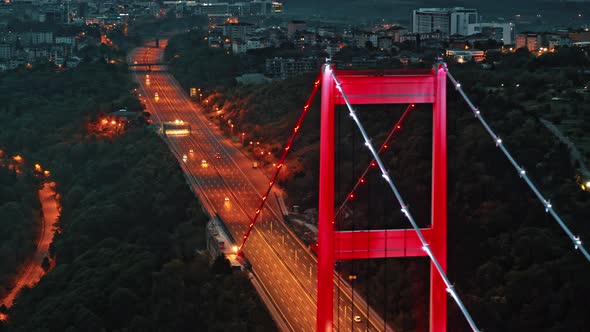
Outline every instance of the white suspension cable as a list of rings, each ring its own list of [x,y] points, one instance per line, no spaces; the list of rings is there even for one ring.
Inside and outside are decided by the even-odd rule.
[[[501,139],[490,127],[483,117],[478,109],[467,96],[458,82],[450,72],[446,64],[443,64],[443,68],[456,89],[462,97],[475,116],[480,122],[491,137],[513,166],[517,171],[520,177],[522,178],[544,206],[546,213],[549,213],[557,222],[570,239],[574,246],[574,250],[580,250],[587,260],[590,262],[590,255],[583,245],[579,236],[575,236],[559,215],[554,210],[550,201],[543,196],[535,185],[531,181],[523,167],[518,164],[504,145]]]
[[[382,172],[382,176],[389,185],[395,196],[401,208],[402,212],[410,222],[418,237],[422,245],[422,249],[426,252],[446,286],[447,291],[457,304],[470,326],[473,332],[481,332],[477,327],[471,316],[462,302],[441,266],[435,256],[430,249],[429,245],[423,235],[414,219],[409,211],[407,206],[385,167],[379,155],[373,146],[369,137],[357,116],[351,104],[331,66],[326,67],[330,70],[337,88],[341,94],[350,113],[349,114],[357,125],[363,137],[365,144],[370,151]]]

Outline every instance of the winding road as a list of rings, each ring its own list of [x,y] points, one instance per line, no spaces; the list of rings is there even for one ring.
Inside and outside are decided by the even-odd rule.
[[[39,199],[42,207],[43,215],[41,219],[40,231],[35,252],[30,260],[24,264],[16,278],[15,286],[5,298],[0,303],[5,305],[8,308],[13,305],[15,298],[20,290],[24,287],[32,287],[41,279],[46,272],[41,266],[44,258],[49,255],[49,247],[52,241],[55,228],[54,225],[57,221],[60,213],[60,208],[58,200],[56,199],[55,182],[46,182],[38,192]]]

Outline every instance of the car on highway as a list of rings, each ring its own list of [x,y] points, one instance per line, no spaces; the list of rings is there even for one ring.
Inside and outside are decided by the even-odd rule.
[[[226,196],[225,199],[224,197],[225,202],[229,202],[230,200],[230,198]]]
[[[185,154],[183,154],[182,159],[185,163],[187,160],[187,155]]]
[[[362,322],[362,320],[360,316],[359,315],[355,315],[357,316],[353,316],[355,317],[353,318],[354,322],[358,323]]]
[[[193,149],[189,149],[189,153],[192,153],[190,154],[194,153],[194,150]]]
[[[221,159],[221,157],[222,157],[220,153],[215,153],[215,158],[217,159]]]
[[[206,159],[202,159],[201,164],[202,167],[208,167],[208,163]]]
[[[252,162],[252,168],[258,168],[258,163],[256,162]]]

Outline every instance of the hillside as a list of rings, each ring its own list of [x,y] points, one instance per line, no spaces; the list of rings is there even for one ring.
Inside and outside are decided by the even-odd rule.
[[[0,97],[0,116],[3,126],[0,136],[0,146],[20,152],[50,169],[61,197],[62,208],[58,226],[50,251],[57,265],[34,287],[22,289],[8,313],[8,321],[0,323],[1,331],[184,331],[197,329],[211,331],[267,331],[276,329],[245,273],[232,274],[227,263],[222,260],[211,266],[206,255],[199,253],[204,247],[206,217],[184,179],[181,169],[163,141],[141,121],[127,125],[125,130],[99,130],[100,118],[111,111],[126,107],[130,110],[141,110],[142,106],[137,99],[126,66],[98,62],[82,62],[76,69],[60,70],[50,64],[36,65],[30,69],[21,68],[0,74],[0,86],[4,92]],[[0,168],[0,223],[4,225],[6,216],[26,227],[25,216],[14,203],[16,195],[22,195],[21,200],[29,209],[32,201],[27,186],[14,180],[14,175]],[[9,232],[0,237],[1,254],[12,248],[20,256],[19,246],[27,245],[13,239],[24,236],[16,232]]]

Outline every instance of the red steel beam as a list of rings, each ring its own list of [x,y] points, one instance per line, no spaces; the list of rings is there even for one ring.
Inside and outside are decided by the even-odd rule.
[[[417,235],[414,229],[386,230],[340,231],[335,232],[336,253],[335,260],[390,258],[399,257],[416,257],[427,256]],[[421,229],[421,231],[427,241],[430,242],[432,229]]]
[[[399,75],[383,76],[367,76],[347,75],[340,71],[335,71],[341,83],[343,90],[345,90],[351,104],[374,104],[433,103],[435,98],[435,79],[431,70],[428,75],[400,76]],[[336,92],[335,99],[335,104],[345,104],[344,100],[339,92]]]

